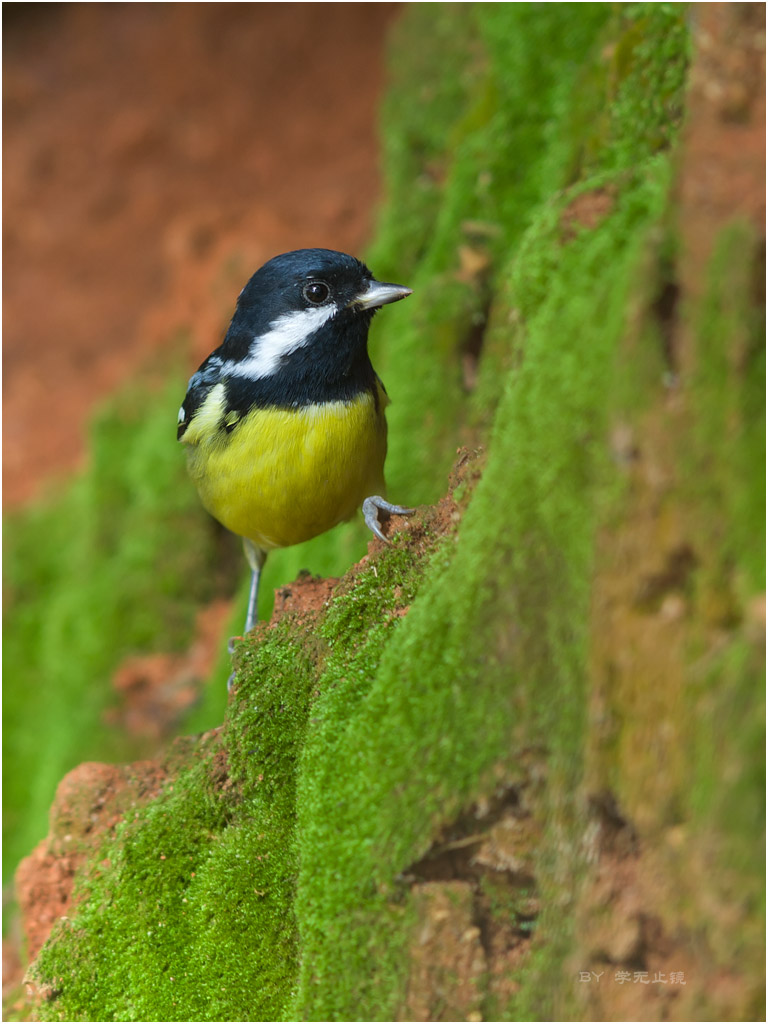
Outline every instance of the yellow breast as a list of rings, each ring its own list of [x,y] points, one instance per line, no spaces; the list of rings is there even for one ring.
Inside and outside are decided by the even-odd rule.
[[[187,444],[189,470],[207,510],[229,530],[252,541],[264,550],[296,544],[318,535],[351,517],[367,496],[384,493],[383,471],[386,451],[385,393],[380,389],[378,404],[368,391],[348,402],[332,402],[291,409],[254,409],[235,424],[230,434],[221,428],[225,386],[218,384],[191,422],[182,440]]]

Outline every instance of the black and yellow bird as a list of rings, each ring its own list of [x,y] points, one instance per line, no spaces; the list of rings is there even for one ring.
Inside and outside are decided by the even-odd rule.
[[[412,294],[407,287],[377,281],[362,262],[344,253],[323,249],[304,249],[275,256],[253,275],[239,295],[236,310],[223,341],[192,377],[178,417],[178,437],[186,447],[189,471],[206,509],[228,529],[242,538],[252,573],[245,632],[256,622],[259,576],[269,551],[306,541],[350,518],[361,505],[367,526],[384,541],[378,515],[408,515],[412,510],[385,501],[384,467],[387,445],[386,392],[371,363],[367,348],[369,326],[376,309]]]

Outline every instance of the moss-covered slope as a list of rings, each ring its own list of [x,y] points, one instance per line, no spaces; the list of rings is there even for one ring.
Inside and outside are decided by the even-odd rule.
[[[344,581],[330,604],[307,619],[288,615],[240,645],[236,688],[221,732],[205,740],[158,797],[134,810],[80,882],[78,910],[58,926],[32,969],[43,1020],[623,1019],[738,1019],[758,1011],[761,949],[759,817],[761,512],[762,365],[753,289],[756,230],[747,223],[714,225],[696,293],[680,285],[689,258],[675,185],[689,51],[688,9],[681,5],[412,5],[393,38],[393,82],[385,112],[388,194],[370,259],[377,272],[412,284],[415,299],[392,310],[378,360],[392,396],[390,485],[397,500],[438,496],[459,441],[487,442],[485,468],[459,483],[446,518],[429,511]]]

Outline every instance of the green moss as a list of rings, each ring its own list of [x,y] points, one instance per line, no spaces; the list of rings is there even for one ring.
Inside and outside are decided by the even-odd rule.
[[[430,846],[437,823],[449,820],[476,797],[494,767],[530,746],[547,748],[557,807],[549,827],[563,835],[573,827],[583,748],[590,577],[595,520],[595,491],[600,478],[612,378],[612,360],[622,333],[627,295],[644,234],[664,208],[667,177],[661,173],[642,186],[645,204],[635,192],[603,226],[565,252],[546,299],[528,322],[525,359],[500,402],[486,469],[462,523],[455,552],[433,567],[406,620],[388,644],[364,700],[345,708],[344,727],[329,744],[323,724],[325,705],[320,699],[307,737],[298,797],[303,863],[312,867],[300,875],[297,908],[304,954],[296,1014],[316,1013],[329,1019],[348,1019],[349,1013],[387,1020],[402,998],[395,969],[373,969],[375,964],[403,964],[407,932],[393,928],[385,908],[398,902],[396,878]],[[565,858],[544,867],[559,879],[580,869]],[[529,244],[546,249],[553,243],[548,223]],[[551,926],[564,931],[562,903]],[[585,323],[590,324],[588,349],[580,345]],[[629,247],[624,240],[633,226],[638,240]],[[526,288],[524,266],[517,287]]]
[[[48,808],[61,775],[81,761],[136,756],[142,751],[105,727],[101,716],[112,699],[110,678],[123,657],[140,650],[183,648],[191,636],[195,609],[216,591],[216,544],[185,477],[183,461],[169,440],[168,423],[178,402],[171,386],[161,392],[142,385],[132,387],[99,414],[92,429],[88,470],[59,497],[50,498],[7,519],[4,545],[6,590],[4,622],[4,666],[5,864],[8,871],[45,834]]]
[[[504,267],[530,223],[563,188],[575,186],[574,194],[631,176],[648,157],[667,148],[679,124],[688,45],[684,5],[579,5],[578,14],[558,5],[523,4],[413,5],[397,30],[394,78],[384,112],[387,194],[376,242],[368,257],[379,273],[406,276],[415,293],[411,306],[392,311],[386,344],[376,356],[394,401],[391,411],[390,474],[398,491],[412,501],[435,500],[455,450],[456,426],[471,414],[461,360],[474,329],[483,324],[491,295],[504,287]],[[494,407],[500,393],[489,382],[502,380],[510,347],[501,344],[503,367],[494,359],[485,360],[479,401]],[[488,270],[478,279],[461,279],[461,250],[469,245],[488,259]],[[542,268],[541,286],[546,289],[551,268]],[[418,41],[428,36],[435,44],[424,48]],[[409,261],[415,254],[420,258],[411,271]],[[433,72],[437,60],[444,73]],[[555,249],[546,258],[557,262]]]
[[[304,955],[295,1012],[346,1020],[350,1014],[385,1020],[401,1003],[407,932],[390,917],[402,900],[395,879],[428,848],[436,827],[472,800],[492,770],[518,750],[538,745],[548,751],[553,781],[546,855],[542,859],[543,890],[558,907],[542,915],[540,948],[518,1001],[544,1020],[552,1010],[553,979],[569,946],[571,923],[562,903],[564,876],[576,887],[584,865],[563,851],[576,848],[577,788],[583,751],[590,576],[614,372],[631,287],[650,230],[664,214],[670,169],[648,131],[644,165],[637,166],[639,142],[625,148],[626,164],[616,180],[615,153],[588,183],[538,207],[526,196],[531,227],[523,237],[504,234],[508,267],[497,272],[494,322],[500,335],[513,313],[518,319],[518,360],[503,352],[513,369],[502,392],[488,387],[486,405],[500,398],[486,471],[465,518],[454,557],[432,570],[405,623],[388,645],[367,696],[346,714],[344,730],[329,747],[323,727],[309,731],[299,792],[302,863],[313,865],[300,876],[297,906]],[[619,185],[615,210],[598,229],[563,245],[559,213],[572,197],[615,179]],[[678,47],[674,68],[678,102],[685,66],[681,9],[660,14],[654,31],[675,27]],[[530,72],[537,29],[550,30],[526,12],[505,11],[526,42]],[[574,27],[559,10],[561,35],[548,36],[553,64],[559,69],[557,39],[572,39]],[[446,188],[458,206],[478,216],[477,209],[452,182]],[[418,340],[436,349],[424,322],[419,322]],[[561,77],[553,91],[561,104],[568,88]],[[510,103],[506,117],[520,117],[520,107]],[[436,386],[449,410],[444,379]],[[621,133],[617,105],[611,131]],[[421,266],[437,269],[427,253]],[[411,349],[409,371],[420,357]],[[507,44],[513,32],[495,34]],[[570,165],[563,150],[559,169]],[[434,231],[451,221],[447,212]]]
[[[725,566],[738,565],[745,576],[738,584],[744,596],[764,587],[765,511],[765,477],[755,469],[765,465],[765,394],[763,385],[765,370],[764,319],[761,301],[753,291],[755,287],[755,262],[760,273],[759,244],[751,228],[738,222],[720,235],[710,268],[706,294],[699,308],[692,313],[696,331],[695,365],[693,387],[697,440],[688,474],[696,487],[693,498],[707,510],[720,509],[721,530],[708,538]],[[711,530],[712,516],[706,516]]]
[[[91,1020],[96,1002],[102,1020],[283,1019],[297,969],[297,932],[293,908],[298,871],[296,787],[304,733],[321,697],[334,712],[339,730],[359,685],[374,673],[382,645],[401,620],[391,611],[414,595],[420,573],[418,560],[393,547],[344,590],[317,628],[310,630],[287,615],[272,629],[260,628],[258,638],[240,645],[236,688],[223,734],[203,740],[158,798],[128,816],[115,841],[94,859],[77,896],[83,906],[72,925],[61,924],[36,964],[34,976],[60,993],[56,1000],[41,1007],[41,1019]],[[151,987],[141,983],[148,977],[155,979]]]
[[[194,757],[151,803],[129,816],[109,850],[110,866],[92,869],[80,891],[83,909],[72,926],[63,924],[36,964],[36,972],[62,991],[59,1001],[42,1006],[42,1019],[92,1020],[96,990],[101,1020],[279,1019],[296,967],[296,940],[291,905],[297,867],[294,837],[296,757],[314,683],[311,662],[284,622],[247,653],[252,681],[239,683],[235,711],[223,735],[199,745]]]

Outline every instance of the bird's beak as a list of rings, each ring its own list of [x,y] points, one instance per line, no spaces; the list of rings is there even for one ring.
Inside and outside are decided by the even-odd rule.
[[[350,301],[349,306],[358,310],[375,309],[384,305],[398,301],[412,294],[412,290],[401,285],[379,282],[371,279],[366,289],[358,294]]]

